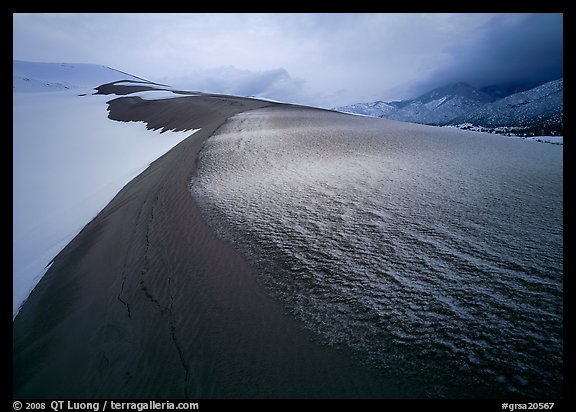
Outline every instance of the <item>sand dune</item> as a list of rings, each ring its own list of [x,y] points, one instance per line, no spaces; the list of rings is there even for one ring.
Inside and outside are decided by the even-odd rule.
[[[205,141],[233,114],[274,104],[267,102],[223,96],[205,95],[158,101],[148,101],[133,97],[117,98],[110,103],[110,118],[125,121],[147,121],[148,127],[180,130],[202,128],[156,161],[122,190],[54,260],[52,265],[20,311],[13,324],[14,398],[226,398],[347,397],[396,397],[406,393],[385,377],[358,365],[347,352],[321,345],[286,313],[279,303],[269,297],[254,271],[230,245],[219,239],[204,221],[188,189],[191,177],[195,171],[197,154]],[[412,396],[419,396],[417,388],[412,388]]]

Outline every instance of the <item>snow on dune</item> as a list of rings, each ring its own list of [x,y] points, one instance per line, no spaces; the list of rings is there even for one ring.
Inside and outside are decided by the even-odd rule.
[[[532,137],[527,137],[526,140],[548,143],[554,144],[563,145],[563,136],[530,136]]]
[[[111,121],[108,117],[106,102],[111,96],[93,95],[92,84],[85,88],[59,91],[49,82],[59,79],[75,85],[93,83],[92,76],[99,82],[112,82],[124,77],[136,78],[105,68],[109,73],[92,65],[77,65],[75,70],[58,75],[57,70],[50,66],[55,72],[39,81],[41,92],[17,92],[15,83],[13,98],[13,317],[17,314],[20,306],[43,275],[50,261],[126,184],[140,173],[152,162],[195,131],[162,133],[147,130],[144,123]],[[28,72],[46,73],[46,65],[39,68],[30,65]]]
[[[100,65],[88,64],[50,63],[39,63],[13,60],[13,92],[33,92],[65,90],[83,88],[92,88],[102,84],[120,80],[128,80],[141,82],[146,80]]]
[[[150,90],[152,91],[137,92],[131,93],[130,96],[139,97],[145,100],[159,100],[176,98],[185,97],[196,96],[199,94],[187,94],[177,93],[170,90]]]

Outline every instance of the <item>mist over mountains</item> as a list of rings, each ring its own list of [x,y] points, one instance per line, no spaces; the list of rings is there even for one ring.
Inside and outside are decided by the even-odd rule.
[[[377,101],[368,103],[361,103],[335,108],[339,111],[409,122],[441,126],[455,126],[460,128],[523,136],[546,135],[563,135],[563,77],[526,90],[519,86],[491,86],[478,89],[466,83],[460,82],[437,88],[414,99],[390,102]]]

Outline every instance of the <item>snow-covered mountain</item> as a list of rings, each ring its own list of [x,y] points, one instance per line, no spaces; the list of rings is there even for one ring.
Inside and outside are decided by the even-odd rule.
[[[562,128],[563,120],[563,78],[543,84],[530,90],[511,95],[494,102],[487,104],[453,119],[450,123],[456,125],[466,123],[491,128],[512,126],[524,129],[548,129],[553,130]]]
[[[137,77],[104,66],[88,64],[34,63],[14,60],[13,67],[13,316],[46,271],[46,267],[58,252],[119,192],[121,188],[140,173],[151,163],[193,132],[189,131],[159,133],[148,129],[144,123],[134,122],[128,123],[108,119],[107,102],[119,96],[94,94],[95,88],[102,84],[119,81],[149,86],[154,90],[132,93],[148,100],[180,96]]]
[[[465,83],[460,82],[435,89],[414,99],[397,102],[386,102],[360,103],[338,108],[335,110],[346,112],[387,118],[395,120],[426,124],[441,125],[446,124],[453,119],[494,100],[490,95],[484,93]]]
[[[492,97],[479,91],[466,83],[456,83],[450,85],[435,89],[415,99],[408,101],[397,110],[389,114],[388,118],[396,120],[435,125],[441,125],[445,124],[454,118],[475,109],[480,107],[486,103],[493,101]]]
[[[410,122],[434,125],[455,125],[467,128],[482,127],[489,132],[504,127],[508,132],[514,129],[517,133],[562,135],[563,111],[563,79],[558,79],[521,92],[515,93],[499,99],[494,91],[490,94],[481,91],[465,83],[457,83],[435,89],[414,99],[396,102],[383,102],[361,103],[335,108],[339,111]]]

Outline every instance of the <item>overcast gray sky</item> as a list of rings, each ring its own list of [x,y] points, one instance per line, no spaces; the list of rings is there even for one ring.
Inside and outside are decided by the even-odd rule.
[[[562,14],[229,14],[13,14],[13,59],[44,62],[89,63],[101,64],[144,78],[178,87],[203,91],[257,96],[297,103],[330,107],[359,102],[411,98],[432,88],[457,81],[465,81],[479,87],[498,83],[548,81],[562,76],[563,50],[563,27]]]

